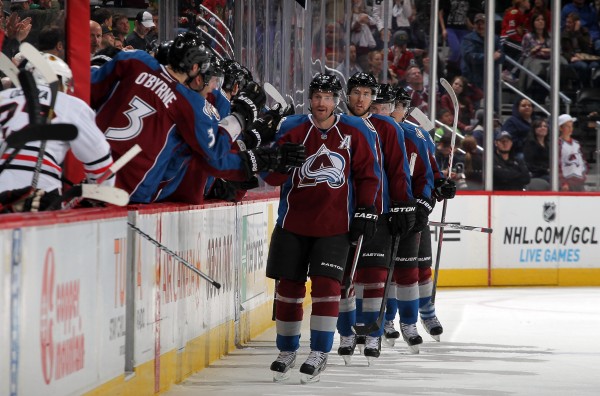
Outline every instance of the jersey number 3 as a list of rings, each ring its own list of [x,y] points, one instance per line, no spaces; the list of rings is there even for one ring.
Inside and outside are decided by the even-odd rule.
[[[107,139],[116,140],[129,140],[135,138],[142,130],[144,123],[144,118],[153,114],[157,111],[138,97],[135,95],[129,103],[130,108],[123,113],[129,119],[129,124],[123,128],[108,128],[105,133]]]

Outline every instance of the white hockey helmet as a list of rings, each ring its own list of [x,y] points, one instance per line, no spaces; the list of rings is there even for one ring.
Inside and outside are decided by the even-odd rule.
[[[43,57],[48,63],[57,76],[59,77],[62,83],[62,91],[65,93],[72,93],[73,89],[73,75],[71,70],[67,63],[58,57],[52,54],[46,53],[42,53]],[[26,67],[27,70],[32,71],[35,80],[37,84],[47,85],[47,82],[42,75],[35,70],[31,63],[28,63]]]

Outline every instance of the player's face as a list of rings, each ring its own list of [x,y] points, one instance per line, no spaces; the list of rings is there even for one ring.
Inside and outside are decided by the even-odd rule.
[[[370,107],[370,112],[374,114],[378,114],[386,116],[388,116],[391,114],[392,108],[393,105],[389,103],[372,103]]]
[[[398,102],[395,107],[396,108],[392,111],[391,115],[394,119],[397,122],[401,122],[405,116],[406,110],[404,106],[401,102]]]
[[[372,100],[372,92],[371,88],[365,87],[354,87],[351,91],[349,95],[348,101],[348,105],[353,114],[357,116],[364,116],[369,110]]]
[[[337,104],[337,100],[331,92],[314,92],[310,100],[311,108],[311,112],[315,120],[319,122],[323,122],[329,118],[333,112]]]

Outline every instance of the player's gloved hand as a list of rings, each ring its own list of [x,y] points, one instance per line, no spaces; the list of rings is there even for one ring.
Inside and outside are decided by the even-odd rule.
[[[416,199],[417,208],[416,206],[416,220],[412,230],[415,232],[420,232],[424,230],[428,225],[428,217],[434,207],[434,201],[425,197],[420,197]]]
[[[207,199],[218,199],[230,202],[236,202],[242,198],[246,191],[258,187],[259,183],[257,177],[251,177],[248,181],[240,182],[230,181],[222,179],[216,179],[212,187],[209,192],[205,197]]]
[[[266,95],[262,87],[253,82],[250,82],[232,99],[231,112],[239,121],[242,130],[245,130],[257,119],[259,110],[264,107],[266,100]]]
[[[416,218],[416,203],[412,201],[410,202],[393,202],[389,212],[389,224],[392,235],[396,235],[402,238],[406,237],[415,224]]]
[[[281,118],[278,114],[272,115],[269,112],[256,119],[250,128],[242,133],[243,140],[247,149],[251,149],[260,146],[260,145],[272,142]]]
[[[354,216],[350,225],[349,234],[350,241],[354,243],[359,240],[360,235],[363,235],[363,241],[366,242],[374,237],[377,227],[378,214],[373,206],[368,208],[362,207],[356,209]]]
[[[278,147],[278,164],[275,171],[283,173],[289,173],[293,168],[302,166],[306,159],[306,150],[304,144],[298,144],[287,142]]]
[[[441,178],[434,181],[434,189],[432,192],[432,198],[436,199],[437,201],[441,201],[445,199],[451,199],[455,197],[456,191],[456,184],[453,180],[445,178]]]
[[[251,150],[240,152],[239,154],[245,167],[248,178],[251,178],[254,173],[266,171],[271,172],[271,171],[286,172],[292,167],[297,167],[302,165],[306,157],[304,145],[292,143],[288,142],[279,147],[259,147]]]

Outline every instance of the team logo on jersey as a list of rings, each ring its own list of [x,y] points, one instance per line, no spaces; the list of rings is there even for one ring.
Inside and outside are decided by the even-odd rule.
[[[344,137],[338,148],[341,149],[346,150],[350,149],[351,143],[351,135],[344,135]]]
[[[217,110],[210,102],[207,101],[205,102],[204,113],[210,117],[214,117],[217,121],[220,121],[220,116]]]
[[[316,153],[308,157],[300,169],[299,176],[300,178],[299,187],[305,187],[314,186],[320,183],[327,183],[332,188],[339,188],[343,186],[345,182],[345,177],[344,170],[346,165],[346,161],[343,156],[338,153],[331,151],[323,144]]]
[[[556,214],[556,204],[553,202],[545,202],[543,206],[543,217],[546,222],[550,222],[554,220],[555,220]]]
[[[421,139],[426,140],[424,134],[422,132],[419,128],[414,129],[416,130],[416,136]]]

